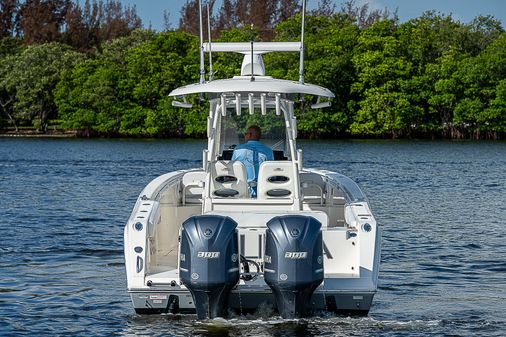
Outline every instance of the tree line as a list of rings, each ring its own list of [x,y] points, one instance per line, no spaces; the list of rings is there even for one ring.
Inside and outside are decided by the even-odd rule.
[[[323,0],[308,14],[306,24],[306,81],[329,88],[336,95],[332,107],[321,110],[309,110],[310,96],[296,106],[300,134],[305,137],[390,137],[503,138],[506,133],[506,34],[499,21],[490,16],[479,16],[469,23],[463,23],[447,15],[431,11],[401,24],[394,12],[371,10],[366,6],[357,6],[353,0],[336,9],[330,1]],[[0,0],[0,128],[36,127],[42,133],[53,127],[74,130],[85,136],[170,136],[203,137],[206,125],[206,107],[195,98],[193,110],[172,107],[168,93],[176,87],[199,81],[199,53],[195,16],[195,0],[188,0],[182,9],[179,27],[159,32],[143,28],[134,7],[125,8],[115,1],[85,1],[84,6],[68,1],[27,0],[21,4],[15,0]],[[220,8],[211,10],[211,28],[215,41],[256,41],[265,40],[298,41],[300,37],[300,0],[257,1],[266,4],[260,9],[254,9],[248,0],[225,0]],[[266,71],[275,77],[298,80],[298,55],[293,53],[265,54]],[[241,55],[214,53],[213,58],[214,78],[226,78],[240,73]]]

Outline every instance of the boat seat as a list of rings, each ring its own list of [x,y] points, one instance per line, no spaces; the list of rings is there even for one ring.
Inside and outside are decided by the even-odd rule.
[[[265,161],[260,165],[257,186],[257,199],[293,199],[295,191],[295,181],[293,169],[293,163],[290,161]]]
[[[310,204],[318,204],[323,205],[326,188],[326,184],[323,180],[321,175],[319,175],[312,173],[303,172],[299,176],[301,187],[301,193],[303,196],[303,202]]]
[[[184,174],[182,181],[182,204],[184,205],[188,204],[201,203],[202,196],[204,188],[204,183],[206,175],[205,171],[192,171]]]
[[[239,161],[217,161],[211,163],[211,198],[249,198],[246,170],[244,164]]]

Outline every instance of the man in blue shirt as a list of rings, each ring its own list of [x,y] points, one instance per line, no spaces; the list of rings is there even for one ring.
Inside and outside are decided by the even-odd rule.
[[[274,160],[273,150],[259,141],[261,137],[261,130],[257,125],[253,125],[247,128],[245,135],[245,143],[236,146],[232,156],[232,160],[239,160],[245,165],[249,187],[249,190],[252,197],[256,197],[257,187],[256,189],[256,184],[258,177],[259,167],[262,162],[268,160]]]

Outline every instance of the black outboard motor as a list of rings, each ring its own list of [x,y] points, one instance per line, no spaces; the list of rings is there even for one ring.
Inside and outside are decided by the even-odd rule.
[[[272,218],[267,224],[266,238],[264,276],[265,281],[271,288],[275,296],[278,310],[283,318],[294,318],[307,316],[312,293],[324,279],[321,223],[313,217],[297,215],[289,215]]]
[[[229,217],[214,215],[194,216],[185,221],[182,226],[180,249],[180,277],[183,283],[191,292],[199,319],[221,317],[225,316],[229,293],[239,280],[239,261],[237,236],[236,229],[237,223]]]

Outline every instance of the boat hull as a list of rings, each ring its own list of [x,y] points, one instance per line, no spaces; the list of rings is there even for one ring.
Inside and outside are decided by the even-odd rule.
[[[206,213],[202,208],[202,202],[190,195],[191,188],[200,188],[201,184],[194,182],[206,176],[199,170],[178,171],[157,178],[144,189],[125,228],[125,263],[127,272],[128,290],[135,312],[142,314],[168,313],[177,314],[196,314],[194,300],[190,292],[181,281],[179,270],[181,257],[180,253],[179,230],[182,223],[190,217],[201,214],[227,216],[239,224],[237,236],[240,254],[250,261],[251,272],[242,266],[240,282],[231,289],[225,310],[240,313],[256,313],[262,317],[268,317],[277,312],[275,296],[264,279],[266,226],[269,220],[279,216],[296,214],[313,217],[322,224],[324,277],[323,283],[318,286],[306,305],[311,316],[325,313],[366,315],[370,309],[378,284],[382,231],[377,225],[366,200],[354,182],[348,178],[332,172],[307,169],[301,172],[302,184],[310,186],[305,190],[305,197],[301,210],[284,209],[285,205],[274,201],[251,200],[218,200],[228,202],[216,204],[221,207]],[[322,188],[310,188],[317,183],[324,184]],[[330,191],[328,195],[322,196],[322,190]]]
[[[139,314],[158,314],[162,313],[183,314],[195,314],[196,312],[192,297],[190,291],[177,291],[160,289],[155,291],[137,290],[133,290],[129,291],[135,311]],[[368,292],[320,291],[316,290],[311,298],[309,309],[314,316],[320,313],[328,313],[354,315],[367,315],[371,306],[375,292]],[[277,312],[274,295],[270,292],[257,292],[233,290],[229,296],[228,305],[229,309],[239,314],[253,313],[259,316],[270,315],[274,312]],[[171,296],[178,296],[178,305],[177,310],[171,309]]]

